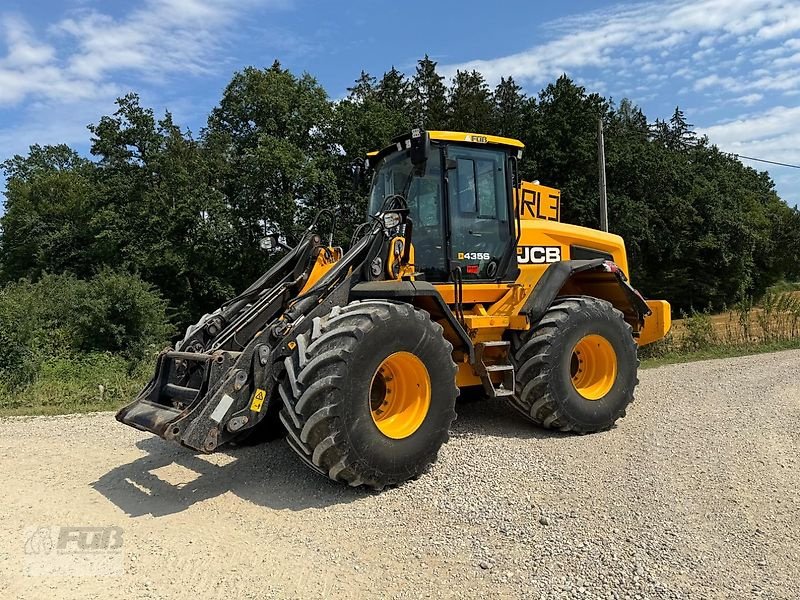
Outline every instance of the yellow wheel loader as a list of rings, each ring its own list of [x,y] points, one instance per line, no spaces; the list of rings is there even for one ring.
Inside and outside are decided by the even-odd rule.
[[[524,146],[514,139],[466,133],[415,130],[367,157],[366,164],[373,174],[367,216],[346,252],[325,242],[314,223],[291,248],[275,234],[262,240],[264,249],[283,247],[285,254],[251,286],[188,329],[182,341],[159,355],[154,377],[134,401],[119,411],[117,420],[202,452],[212,452],[227,442],[243,444],[280,429],[292,449],[311,468],[336,481],[378,489],[418,477],[430,466],[448,435],[459,390],[479,387],[487,397],[502,398],[531,424],[581,434],[609,429],[624,414],[637,386],[637,347],[664,337],[671,326],[669,305],[663,301],[647,301],[630,285],[624,242],[619,236],[560,222],[560,193],[555,189],[519,180],[518,163]]]

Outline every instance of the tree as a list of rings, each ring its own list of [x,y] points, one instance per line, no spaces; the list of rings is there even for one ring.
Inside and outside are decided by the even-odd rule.
[[[363,102],[374,97],[377,83],[376,78],[370,75],[366,72],[362,70],[359,78],[355,80],[354,85],[347,89],[349,93],[349,100],[356,102]]]
[[[276,62],[268,70],[250,67],[234,74],[198,139],[178,126],[169,111],[159,118],[132,93],[119,99],[116,110],[90,127],[92,161],[67,146],[32,146],[26,155],[12,157],[1,164],[7,179],[5,214],[0,219],[0,277],[4,283],[21,278],[39,281],[48,273],[66,273],[86,281],[107,270],[132,273],[152,286],[168,301],[173,324],[185,325],[252,281],[273,261],[259,250],[257,240],[270,229],[290,235],[306,225],[319,208],[336,208],[338,243],[346,245],[355,226],[364,220],[367,183],[352,187],[351,165],[417,124],[430,129],[463,129],[515,137],[526,143],[521,169],[524,177],[561,189],[563,221],[597,228],[597,121],[602,118],[605,130],[610,229],[625,238],[634,284],[647,296],[668,298],[677,309],[717,307],[763,291],[779,278],[800,278],[800,213],[779,199],[768,173],[754,171],[697,136],[678,107],[669,119],[649,123],[641,109],[625,98],[617,105],[562,76],[529,99],[514,79],[503,77],[492,92],[479,72],[458,72],[448,93],[434,61],[424,56],[410,81],[394,67],[377,79],[362,71],[344,99],[333,102],[310,74],[295,75]]]
[[[385,106],[388,110],[397,115],[407,118],[408,126],[403,129],[410,129],[410,115],[408,95],[409,89],[409,84],[404,75],[393,67],[384,74],[375,91],[375,96],[376,100]]]
[[[524,126],[528,110],[528,104],[527,99],[521,88],[512,77],[505,78],[501,77],[500,83],[496,86],[493,97],[494,103],[492,132],[498,135],[514,138],[522,138],[524,134]]]
[[[598,227],[597,146],[597,120],[607,114],[608,104],[598,94],[587,94],[585,88],[576,84],[564,74],[555,83],[550,84],[540,92],[536,106],[523,140],[526,144],[527,152],[523,164],[523,175],[540,180],[546,184],[560,189],[562,196],[562,219],[568,222],[594,227]]]
[[[436,72],[437,63],[426,54],[418,63],[411,83],[410,106],[413,125],[431,130],[448,128],[448,118],[447,89],[443,82],[445,78]]]
[[[652,130],[652,135],[654,140],[671,150],[683,150],[692,146],[696,143],[697,139],[696,135],[692,129],[693,126],[686,121],[684,113],[680,108],[676,106],[675,110],[669,121],[665,121],[657,119],[653,125]]]
[[[408,99],[410,86],[404,75],[393,67],[385,73],[379,82],[362,72],[361,78],[349,90],[349,96],[336,105],[334,115],[335,135],[342,152],[335,157],[335,168],[338,178],[338,185],[341,201],[339,210],[343,223],[340,229],[343,241],[348,241],[356,225],[365,219],[367,187],[364,180],[354,189],[352,185],[351,168],[354,163],[364,159],[368,152],[386,147],[392,138],[412,128],[411,105]]]
[[[169,300],[177,323],[187,323],[198,312],[208,310],[233,293],[237,283],[234,275],[226,270],[226,262],[233,258],[226,253],[234,237],[228,207],[222,194],[214,187],[213,174],[201,144],[179,129],[169,112],[158,121],[151,110],[140,106],[138,97],[130,95],[118,100],[118,111],[89,128],[93,134],[91,152],[99,158],[95,178],[100,195],[89,223],[96,234],[90,250],[96,264],[137,273],[158,287]]]
[[[275,230],[291,236],[306,225],[317,210],[338,205],[338,185],[331,158],[334,152],[332,133],[333,108],[323,88],[308,73],[297,77],[276,62],[268,69],[247,68],[235,74],[225,90],[218,106],[213,109],[202,139],[213,166],[218,188],[224,196],[233,221],[233,230],[229,240],[230,267],[243,287],[264,270],[265,257],[258,247],[258,240],[269,231]]]
[[[453,130],[460,131],[487,132],[492,128],[492,122],[493,100],[492,93],[482,75],[474,70],[470,72],[464,71],[457,71],[449,91],[450,126]]]
[[[0,239],[0,275],[5,282],[23,277],[38,278],[45,271],[74,273],[84,277],[93,271],[93,258],[87,250],[92,242],[94,231],[86,225],[91,221],[96,194],[93,178],[94,165],[64,144],[55,146],[32,145],[27,156],[16,155],[0,165],[7,178],[5,213],[0,220],[2,235]]]

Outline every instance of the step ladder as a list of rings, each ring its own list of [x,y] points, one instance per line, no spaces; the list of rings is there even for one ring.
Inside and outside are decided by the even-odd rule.
[[[490,398],[506,397],[514,394],[515,388],[514,368],[510,361],[511,346],[509,341],[488,341],[475,344],[476,355],[475,369],[481,380],[486,393]],[[492,378],[492,374],[499,374],[503,377],[500,383],[496,384]],[[492,356],[486,356],[486,350],[492,349]],[[492,361],[488,365],[486,361]],[[500,356],[495,356],[496,352]]]

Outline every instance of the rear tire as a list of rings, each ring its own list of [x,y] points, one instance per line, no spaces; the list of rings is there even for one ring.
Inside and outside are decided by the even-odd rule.
[[[279,416],[288,433],[287,443],[308,466],[336,481],[379,489],[418,477],[435,461],[441,445],[448,440],[450,424],[456,417],[454,409],[457,392],[455,381],[456,366],[452,359],[452,346],[444,339],[441,326],[433,322],[427,313],[408,304],[376,300],[351,303],[315,320],[312,328],[298,337],[294,355],[285,360],[286,372],[279,389],[283,405]]]
[[[515,367],[516,393],[508,399],[511,406],[529,420],[543,427],[567,432],[586,433],[607,430],[620,418],[625,416],[627,406],[633,401],[634,388],[638,384],[637,371],[639,362],[631,327],[620,312],[607,301],[591,297],[559,298],[532,329],[515,336],[512,342],[512,361]]]

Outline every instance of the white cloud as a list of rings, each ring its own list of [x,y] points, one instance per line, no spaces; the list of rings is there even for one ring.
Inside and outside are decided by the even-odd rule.
[[[800,65],[800,51],[790,56],[776,59],[772,62],[774,67],[790,67],[796,65]]]
[[[751,57],[750,49],[768,40],[772,43],[800,32],[800,3],[794,0],[672,0],[665,2],[650,2],[599,10],[545,24],[550,36],[541,43],[518,53],[496,58],[479,59],[443,66],[443,72],[450,77],[458,70],[479,70],[491,82],[497,82],[501,76],[511,75],[521,82],[541,84],[565,72],[594,68],[613,76],[632,63],[643,65],[636,72],[645,72],[642,58],[650,59],[659,68],[669,73],[673,61],[675,69],[695,80],[694,89],[701,90],[716,86],[720,91],[736,88],[741,94],[743,86],[755,92],[758,85],[777,91],[788,91],[799,84],[800,67],[782,74],[780,82],[735,80],[729,72],[719,73],[719,68],[743,67],[756,60],[755,49]],[[716,49],[723,48],[740,48],[739,56],[725,56]],[[770,67],[771,57],[759,56]],[[787,49],[791,48],[792,40],[786,40]]]
[[[24,153],[29,145],[34,143],[42,145],[64,143],[70,145],[84,143],[87,139],[86,124],[95,121],[98,115],[109,109],[108,103],[102,101],[96,102],[91,101],[73,104],[70,108],[69,119],[59,118],[53,119],[51,107],[45,105],[33,106],[27,113],[25,119],[10,127],[0,130],[0,148],[2,152],[1,161],[16,153]]]
[[[166,98],[177,117],[192,118],[197,116],[190,99],[172,97],[164,82],[173,77],[220,71],[230,58],[226,44],[241,33],[234,28],[244,16],[253,15],[259,7],[275,9],[290,7],[294,0],[145,0],[129,4],[128,11],[116,17],[85,7],[55,18],[50,26],[40,30],[35,29],[21,16],[4,12],[5,7],[0,5],[0,114],[9,115],[0,129],[0,161],[18,153],[25,153],[30,145],[65,143],[84,150],[88,140],[86,126],[114,110],[114,99],[134,88],[141,93],[145,105],[164,107]],[[0,172],[0,216],[3,212],[3,176]],[[293,48],[300,47],[296,39]]]
[[[55,90],[52,86],[57,86],[59,92],[64,93],[64,79],[53,65],[55,51],[53,47],[35,40],[32,31],[25,21],[18,17],[6,16],[0,19],[0,25],[8,52],[0,60],[0,105],[17,103],[29,94],[39,92],[50,93]]]
[[[732,77],[721,77],[715,74],[713,74],[695,80],[693,88],[696,91],[701,91],[710,88],[735,89],[738,84],[737,80]]]
[[[650,0],[636,4],[618,5],[543,24],[539,29],[545,33],[537,44],[507,56],[479,58],[442,67],[444,75],[451,76],[458,70],[480,70],[491,84],[508,74],[529,87],[545,84],[565,72],[577,80],[603,80],[604,87],[592,90],[616,97],[628,96],[641,103],[655,96],[666,102],[680,102],[697,107],[686,111],[690,118],[704,116],[706,127],[697,128],[726,151],[784,162],[800,163],[800,108],[793,108],[800,93],[800,0]],[[733,119],[722,119],[725,112],[740,107],[760,107],[761,111]],[[780,187],[795,181],[779,168],[770,168]],[[800,185],[780,190],[796,204],[800,192]],[[762,171],[770,165],[752,163]]]
[[[758,143],[763,144],[772,144],[771,148],[783,151],[789,151],[800,157],[800,107],[791,107],[779,106],[771,109],[762,114],[744,115],[739,118],[707,127],[704,131],[712,141],[727,149]],[[779,139],[789,143],[780,146],[776,145]],[[790,133],[791,128],[796,131]]]
[[[54,56],[54,49],[33,39],[32,33],[26,22],[16,16],[6,16],[1,21],[8,49],[6,57],[0,62],[1,66],[13,68],[45,64],[51,61]]]
[[[5,56],[0,55],[0,107],[17,105],[26,100],[64,102],[93,99],[99,95],[112,96],[120,90],[114,79],[121,72],[126,77],[136,76],[148,80],[156,80],[172,74],[197,74],[210,72],[220,64],[220,39],[230,28],[234,22],[256,4],[282,6],[288,0],[217,0],[213,3],[200,0],[146,0],[119,18],[91,9],[82,9],[53,24],[44,32],[35,33],[21,17],[5,15],[2,19],[2,38],[7,49]]]
[[[780,162],[800,165],[800,107],[777,106],[761,114],[749,114],[699,130],[722,150],[730,153]],[[797,205],[800,201],[800,179],[794,169],[743,159],[742,161],[759,170],[768,170],[773,177],[782,196],[791,205]]]
[[[195,72],[206,71],[217,47],[215,34],[230,23],[235,14],[236,3],[230,2],[218,2],[212,5],[192,0],[170,0],[166,2],[151,2],[118,20],[107,15],[92,11],[65,20],[53,26],[52,32],[72,37],[77,43],[77,49],[66,61],[67,72],[91,80],[98,80],[111,71],[119,70],[162,73],[178,71]]]
[[[788,3],[783,6],[772,13],[774,19],[769,23],[758,30],[756,34],[758,38],[767,39],[773,39],[790,35],[800,30],[800,13],[797,6],[790,3]]]
[[[740,103],[747,105],[751,105],[755,104],[759,102],[764,98],[763,94],[758,93],[754,93],[738,97],[735,100]]]

